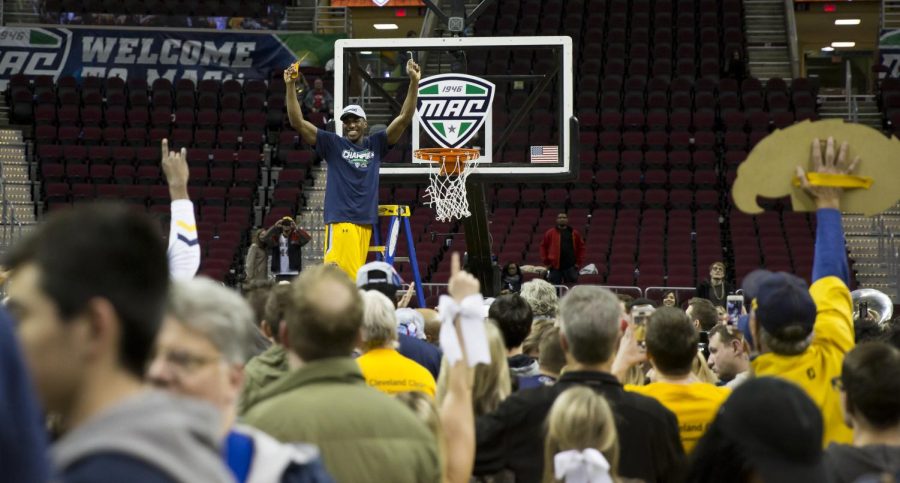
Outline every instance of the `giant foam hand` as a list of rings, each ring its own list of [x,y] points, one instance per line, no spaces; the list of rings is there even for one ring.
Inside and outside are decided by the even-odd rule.
[[[732,189],[732,196],[737,207],[743,212],[751,215],[764,212],[757,202],[757,196],[768,198],[778,198],[790,195],[794,211],[814,211],[816,206],[814,201],[795,180],[798,165],[810,173],[810,146],[814,138],[823,140],[833,136],[837,145],[846,141],[849,145],[849,160],[858,157],[862,160],[854,174],[861,178],[871,178],[872,182],[868,188],[847,189],[841,199],[842,211],[870,216],[883,212],[895,204],[900,197],[900,140],[894,137],[887,138],[881,133],[867,126],[845,122],[839,119],[812,122],[806,121],[775,131],[758,143],[738,169],[737,178]]]

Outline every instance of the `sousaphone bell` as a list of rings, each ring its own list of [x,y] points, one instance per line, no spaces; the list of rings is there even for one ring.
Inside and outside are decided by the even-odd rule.
[[[879,290],[868,288],[854,290],[851,294],[854,310],[854,321],[859,320],[860,316],[865,314],[868,319],[873,321],[880,325],[886,324],[891,318],[893,314],[893,303],[889,296]]]

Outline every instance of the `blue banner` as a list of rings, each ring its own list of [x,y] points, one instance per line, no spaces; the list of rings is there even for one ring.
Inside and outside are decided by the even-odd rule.
[[[326,35],[237,32],[213,32],[184,30],[30,27],[8,27],[0,27],[0,91],[5,89],[10,76],[20,73],[30,76],[50,75],[56,78],[69,75],[79,78],[90,76],[146,79],[149,84],[161,77],[174,81],[185,78],[197,81],[206,79],[227,80],[267,79],[272,69],[285,67],[299,58],[307,65],[323,66],[332,56],[334,41],[344,35]]]

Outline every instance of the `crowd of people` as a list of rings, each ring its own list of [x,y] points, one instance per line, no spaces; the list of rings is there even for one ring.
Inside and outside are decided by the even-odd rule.
[[[47,6],[45,1],[34,1],[32,7],[43,23],[54,25],[122,26],[143,27],[194,28],[225,30],[283,30],[287,28],[287,14],[284,6],[276,4],[266,5],[257,17],[210,15],[190,15],[183,13],[173,13],[169,15],[134,13],[109,13],[78,11],[66,11]]]
[[[171,232],[168,245],[156,223],[122,205],[86,205],[55,213],[4,257],[7,297],[0,318],[0,451],[5,477],[14,482],[570,482],[821,482],[894,481],[900,477],[900,348],[886,340],[856,341],[840,209],[841,189],[804,186],[816,200],[818,220],[812,285],[789,273],[754,272],[741,283],[748,313],[740,320],[720,319],[710,299],[691,299],[683,311],[673,293],[659,306],[647,299],[624,300],[600,286],[577,285],[560,299],[551,283],[540,279],[523,282],[519,291],[485,301],[477,278],[460,269],[459,254],[453,254],[450,282],[437,310],[407,308],[409,296],[397,297],[402,281],[390,265],[377,261],[359,267],[354,277],[335,264],[306,267],[295,276],[257,285],[247,295],[198,276],[190,233]],[[173,225],[192,225],[185,156],[163,147],[163,164],[173,201]],[[847,173],[850,165],[830,138],[823,153],[816,143],[812,160],[817,172]],[[257,240],[291,239],[292,225],[280,223],[258,235]]]

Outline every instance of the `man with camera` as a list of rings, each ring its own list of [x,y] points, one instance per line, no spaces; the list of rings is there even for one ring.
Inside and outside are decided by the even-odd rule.
[[[287,216],[281,219],[266,231],[265,238],[271,248],[271,272],[275,275],[276,281],[289,281],[298,275],[301,269],[301,247],[307,244],[311,238],[309,233],[299,228],[291,217]]]

